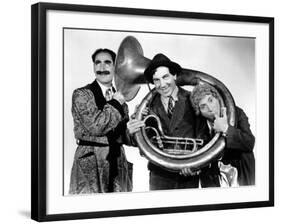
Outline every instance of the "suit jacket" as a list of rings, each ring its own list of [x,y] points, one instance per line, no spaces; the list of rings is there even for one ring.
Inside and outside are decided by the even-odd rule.
[[[74,131],[75,137],[78,142],[86,141],[90,143],[84,145],[79,144],[76,150],[71,174],[70,189],[71,194],[104,192],[119,191],[128,191],[132,189],[130,172],[122,146],[122,137],[125,132],[128,119],[127,110],[115,99],[106,102],[98,83],[95,81],[84,87],[77,89],[73,92],[72,103],[72,112],[74,123]]]
[[[188,137],[193,138],[195,137],[195,133],[196,117],[191,106],[189,98],[190,94],[191,93],[179,87],[178,96],[178,101],[176,101],[172,117],[173,118],[169,119],[167,114],[161,101],[161,97],[159,93],[157,93],[153,96],[149,106],[150,111],[159,117],[162,127],[164,134],[169,136],[178,137]],[[148,168],[151,170],[159,171],[160,172],[167,173],[169,172],[151,163],[149,163]]]
[[[236,119],[237,123],[236,127],[229,126],[227,133],[226,140],[226,146],[223,152],[222,161],[225,164],[230,164],[238,169],[238,181],[239,185],[251,185],[255,184],[255,160],[253,150],[255,142],[255,138],[252,133],[250,129],[250,124],[249,126],[248,118],[245,113],[240,107],[236,107]],[[201,132],[198,137],[204,139],[206,142],[211,137],[209,133],[209,129],[207,125],[207,120],[203,123],[203,127],[201,127]]]

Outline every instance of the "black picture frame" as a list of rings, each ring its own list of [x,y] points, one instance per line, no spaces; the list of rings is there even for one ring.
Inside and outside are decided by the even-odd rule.
[[[233,15],[188,12],[180,11],[169,11],[145,9],[96,6],[65,4],[43,3],[32,4],[31,19],[32,30],[31,37],[31,62],[31,94],[32,98],[31,113],[32,140],[31,169],[31,218],[38,221],[72,220],[78,219],[141,215],[186,212],[213,210],[260,207],[274,206],[274,18]],[[47,190],[46,175],[47,177],[46,160],[46,152],[47,136],[46,129],[48,124],[47,115],[47,105],[46,101],[47,93],[46,81],[47,59],[46,51],[47,43],[47,10],[87,13],[93,13],[116,14],[173,18],[188,18],[193,19],[251,23],[266,24],[269,26],[269,56],[268,60],[269,66],[269,119],[268,123],[269,127],[269,182],[268,200],[262,201],[235,203],[229,203],[206,205],[165,207],[153,208],[143,208],[127,210],[99,211],[77,213],[55,214],[47,214],[46,208],[47,204],[46,194]]]

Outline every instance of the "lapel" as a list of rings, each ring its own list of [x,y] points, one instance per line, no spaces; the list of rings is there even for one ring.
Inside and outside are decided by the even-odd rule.
[[[207,120],[200,115],[197,118],[196,133],[196,137],[199,138],[203,139],[206,143],[210,141],[213,136],[211,136],[209,128],[207,122]]]
[[[102,110],[104,106],[106,103],[106,101],[104,97],[101,89],[99,85],[96,80],[90,84],[89,84],[84,88],[91,90],[94,95],[96,104],[99,110]]]
[[[162,123],[163,128],[164,126],[168,128],[169,126],[170,119],[169,119],[164,107],[162,103],[161,98],[159,93],[156,93],[156,94],[153,101],[154,101],[153,103],[154,111],[155,111],[157,116],[159,116],[160,120],[165,122],[164,123],[163,125]]]
[[[178,97],[178,101],[176,102],[173,114],[169,124],[169,130],[172,132],[178,125],[182,120],[186,109],[186,105],[187,95],[182,88],[179,87]]]

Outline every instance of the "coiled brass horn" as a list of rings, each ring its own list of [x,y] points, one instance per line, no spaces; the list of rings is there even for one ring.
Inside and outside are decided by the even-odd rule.
[[[199,147],[203,146],[204,141],[202,139],[198,139],[183,137],[173,137],[165,135],[159,118],[155,115],[152,114],[145,117],[144,120],[145,125],[146,135],[149,138],[150,142],[154,143],[154,145],[163,151],[168,153],[169,154],[187,154],[196,151]]]
[[[206,144],[202,147],[187,153],[178,154],[176,153],[170,153],[156,146],[147,135],[146,129],[142,127],[141,131],[137,132],[134,137],[142,154],[151,162],[168,170],[177,172],[186,167],[194,170],[199,169],[207,165],[220,156],[225,146],[225,139],[219,132]],[[145,82],[143,74],[150,61],[150,60],[144,57],[142,47],[136,38],[132,36],[127,36],[122,42],[119,48],[117,56],[115,68],[116,70],[116,88],[122,92],[126,99],[128,101],[134,98],[140,88],[140,84]],[[227,108],[227,114],[229,125],[236,126],[235,115],[235,103],[233,98],[229,91],[223,83],[210,75],[199,71],[188,69],[182,69],[182,73],[177,75],[177,84],[181,86],[186,85],[196,85],[202,83],[207,83],[216,88],[220,95],[220,103]],[[146,95],[140,104],[136,113],[136,119],[142,120],[143,118],[142,112],[149,104],[156,89],[154,89]]]

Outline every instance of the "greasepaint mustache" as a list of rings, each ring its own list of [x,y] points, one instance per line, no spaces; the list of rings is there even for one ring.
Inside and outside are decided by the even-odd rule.
[[[97,71],[96,73],[99,75],[107,75],[111,73],[108,71]]]

